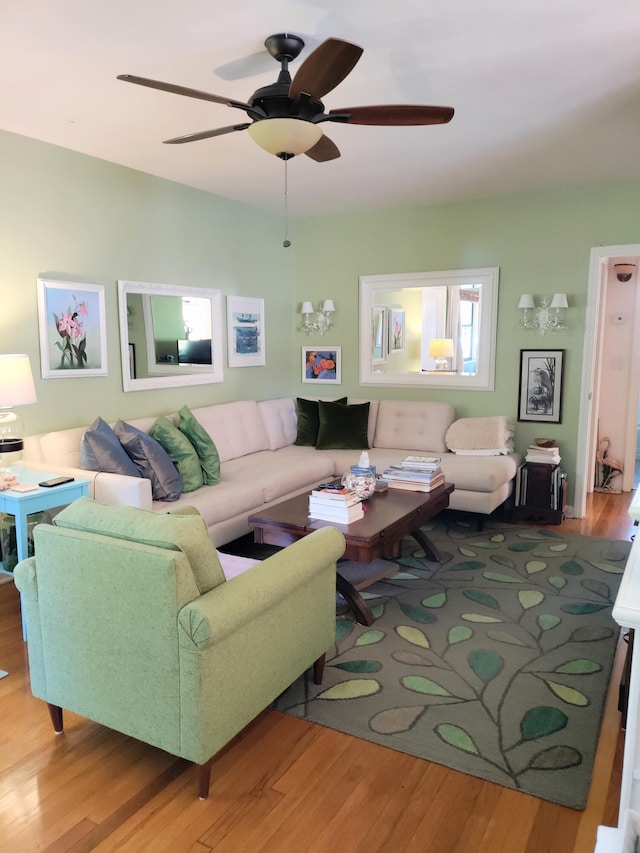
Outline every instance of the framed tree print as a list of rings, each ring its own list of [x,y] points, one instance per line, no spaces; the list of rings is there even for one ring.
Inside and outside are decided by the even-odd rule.
[[[520,375],[518,421],[557,423],[561,422],[564,350],[520,350]]]
[[[227,296],[227,329],[228,361],[229,367],[241,367],[265,365],[264,299],[234,296]]]

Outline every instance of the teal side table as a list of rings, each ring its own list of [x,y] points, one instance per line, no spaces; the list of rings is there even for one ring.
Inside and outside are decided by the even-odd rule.
[[[28,492],[18,492],[11,489],[0,491],[0,511],[15,516],[16,539],[18,562],[28,557],[28,533],[27,516],[34,513],[67,505],[80,497],[88,495],[89,480],[74,479],[72,482],[49,488],[40,487]],[[20,484],[35,484],[50,479],[58,475],[50,473],[24,469],[19,472]],[[22,621],[23,639],[26,640],[26,628],[23,616]],[[13,575],[1,569],[2,574]]]

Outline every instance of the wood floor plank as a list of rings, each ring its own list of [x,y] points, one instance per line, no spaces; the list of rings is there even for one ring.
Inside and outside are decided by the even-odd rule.
[[[0,684],[0,850],[57,853],[144,853],[212,853],[429,853],[592,853],[597,824],[614,825],[617,815],[624,738],[617,709],[617,684],[621,660],[617,656],[606,706],[589,801],[584,812],[574,811],[278,712],[266,711],[217,756],[212,769],[211,797],[206,802],[196,799],[196,770],[170,755],[71,714],[65,714],[66,734],[55,737],[45,705],[31,696],[25,645],[21,638],[19,596],[12,583],[0,584],[0,667],[11,672]],[[638,532],[626,514],[632,495],[590,495],[586,520],[568,519],[553,531],[626,539]]]

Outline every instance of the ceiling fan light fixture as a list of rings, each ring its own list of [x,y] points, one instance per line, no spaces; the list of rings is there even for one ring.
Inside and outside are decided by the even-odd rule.
[[[281,154],[296,155],[302,154],[311,149],[319,141],[323,134],[319,126],[308,121],[295,118],[270,118],[253,122],[248,129],[248,133],[256,144],[264,150],[277,156]]]

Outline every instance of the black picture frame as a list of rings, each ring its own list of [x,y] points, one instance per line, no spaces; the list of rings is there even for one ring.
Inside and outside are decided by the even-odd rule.
[[[525,422],[562,423],[562,399],[563,393],[564,349],[522,349],[520,355],[518,421]]]

